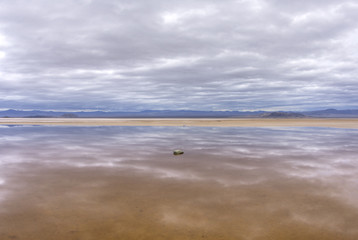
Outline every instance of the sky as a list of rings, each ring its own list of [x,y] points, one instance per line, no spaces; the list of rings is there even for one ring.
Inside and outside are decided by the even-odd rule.
[[[97,110],[110,111],[175,110],[231,110],[235,111],[276,110],[288,111],[315,110],[330,108],[343,109],[358,109],[358,2],[354,0],[220,0],[63,0],[59,1],[37,0],[0,0],[0,109],[91,111]]]

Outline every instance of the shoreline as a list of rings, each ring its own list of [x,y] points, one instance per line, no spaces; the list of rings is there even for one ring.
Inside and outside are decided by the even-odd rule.
[[[314,118],[292,119],[275,119],[241,118],[0,118],[0,125],[43,125],[66,126],[186,126],[209,127],[320,127],[343,128],[349,128],[358,129],[358,118]]]

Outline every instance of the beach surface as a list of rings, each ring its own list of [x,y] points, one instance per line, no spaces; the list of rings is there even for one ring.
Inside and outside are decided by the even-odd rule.
[[[358,118],[313,118],[291,119],[268,119],[246,118],[167,118],[88,118],[2,118],[0,121],[0,125],[55,125],[78,126],[192,126],[215,127],[321,127],[344,128],[351,128],[358,129]]]

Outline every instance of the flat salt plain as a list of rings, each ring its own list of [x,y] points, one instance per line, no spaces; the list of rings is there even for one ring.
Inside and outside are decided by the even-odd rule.
[[[358,240],[358,160],[358,119],[146,119],[1,119],[0,132],[0,239],[52,240],[169,239],[278,239],[331,239]],[[182,147],[184,155],[174,156],[171,150]]]

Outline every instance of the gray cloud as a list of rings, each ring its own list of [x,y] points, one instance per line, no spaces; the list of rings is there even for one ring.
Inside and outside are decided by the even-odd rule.
[[[36,109],[80,109],[130,110],[157,109],[248,110],[265,109],[298,110],[330,107],[343,108],[358,108],[358,87],[357,72],[358,55],[355,51],[358,34],[358,4],[351,0],[322,0],[291,2],[279,0],[174,1],[152,0],[130,2],[110,0],[92,0],[51,2],[43,0],[5,0],[0,3],[0,108]]]

